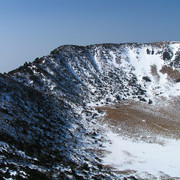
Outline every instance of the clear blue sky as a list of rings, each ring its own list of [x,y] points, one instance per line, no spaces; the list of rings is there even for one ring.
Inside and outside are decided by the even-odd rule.
[[[180,39],[180,0],[0,0],[0,72],[6,72],[23,65],[25,61],[33,61],[36,57],[40,57],[44,55],[48,55],[50,51],[61,45],[68,44],[86,45],[98,43],[142,42],[146,42],[174,40],[179,41]]]

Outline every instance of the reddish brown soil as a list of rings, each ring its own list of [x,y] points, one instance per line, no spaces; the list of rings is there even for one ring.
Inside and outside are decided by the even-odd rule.
[[[150,142],[156,142],[158,137],[173,138],[180,139],[180,100],[176,99],[172,101],[162,101],[160,105],[151,105],[141,102],[137,102],[131,101],[127,102],[123,102],[120,104],[112,106],[107,106],[99,108],[106,111],[106,115],[102,118],[101,117],[101,122],[107,124],[114,131],[121,134],[121,135],[129,137],[134,139],[147,141]]]
[[[175,81],[177,81],[175,82],[179,81],[180,77],[180,72],[178,70],[171,68],[173,67],[163,66],[160,72],[164,73],[162,74],[167,74],[168,76],[169,77]]]

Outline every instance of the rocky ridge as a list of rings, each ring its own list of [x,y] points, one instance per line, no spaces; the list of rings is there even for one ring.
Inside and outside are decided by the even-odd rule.
[[[112,173],[110,169],[103,167],[98,152],[103,145],[104,138],[98,127],[97,117],[101,116],[103,112],[99,112],[92,107],[97,106],[118,103],[126,99],[131,99],[143,101],[150,104],[158,102],[159,98],[169,98],[180,95],[179,85],[180,79],[180,42],[158,42],[147,44],[105,44],[86,46],[80,46],[68,45],[59,47],[51,52],[49,56],[37,58],[31,63],[26,63],[22,66],[6,74],[0,74],[0,126],[1,130],[0,143],[0,174],[3,178],[32,179],[38,178],[51,179],[97,179],[106,178],[112,179],[119,175]]]

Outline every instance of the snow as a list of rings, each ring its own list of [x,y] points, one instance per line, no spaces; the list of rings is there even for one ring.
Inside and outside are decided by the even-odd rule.
[[[178,43],[173,43],[169,45],[170,48],[173,52],[173,54],[177,54],[175,53],[178,52],[180,48],[180,44]]]
[[[110,61],[110,65],[111,63],[114,67],[118,68],[119,67],[119,63],[118,65],[116,61],[116,55],[112,52],[114,51],[110,51],[109,53],[112,57],[112,61]]]
[[[95,60],[98,70],[101,71],[102,70],[101,63],[99,61],[99,55],[100,57],[98,50],[99,49],[96,49],[97,53],[95,53],[94,58],[94,62]]]
[[[10,172],[9,170],[10,176],[16,176],[17,174],[17,172],[15,171],[10,170]]]
[[[160,50],[161,49],[148,47],[144,46],[146,47],[136,48],[128,48],[126,49],[124,57],[128,57],[130,64],[134,67],[133,74],[134,72],[137,77],[139,85],[140,84],[144,87],[144,83],[142,78],[146,76],[150,77],[151,82],[149,83],[145,83],[147,92],[147,94],[151,99],[155,100],[155,98],[156,94],[160,94],[165,97],[168,98],[171,96],[175,96],[180,95],[180,88],[179,84],[175,83],[172,81],[168,80],[166,72],[165,74],[164,74],[160,72],[163,66],[167,63],[162,59],[161,54],[157,54]],[[152,74],[152,67],[155,66],[157,70],[157,75],[160,77],[158,78]],[[177,44],[172,44],[171,47],[174,51],[178,50],[179,46],[175,45]],[[155,54],[147,54],[146,50],[148,49],[151,51],[153,50]]]
[[[54,75],[54,72],[48,67],[47,66],[46,70],[50,75]]]
[[[116,168],[121,171],[130,170],[134,170],[139,172],[137,173],[142,175],[146,172],[158,177],[163,173],[172,177],[180,177],[180,172],[179,168],[180,156],[179,157],[180,151],[180,140],[166,139],[166,143],[163,145],[152,143],[138,142],[134,142],[134,141],[130,139],[124,138],[110,131],[108,131],[107,135],[108,139],[112,142],[110,143],[112,144],[106,143],[106,150],[110,153],[105,157],[103,159],[105,165],[112,165]]]

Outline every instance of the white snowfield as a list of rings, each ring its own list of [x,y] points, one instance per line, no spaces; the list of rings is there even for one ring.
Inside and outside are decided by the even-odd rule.
[[[180,152],[180,140],[169,139],[165,139],[166,143],[162,145],[153,143],[140,142],[136,142],[131,139],[128,139],[121,136],[110,131],[107,132],[107,138],[111,141],[110,145],[109,143],[105,144],[106,149],[109,153],[105,156],[103,160],[105,165],[110,165],[120,171],[124,171],[133,170],[138,172],[134,172],[134,175],[144,178],[150,179],[155,178],[160,179],[160,176],[165,175],[172,177],[180,178],[180,164],[179,166],[180,158],[179,154]]]
[[[151,83],[146,83],[146,88],[148,95],[152,98],[154,98],[155,94],[159,92],[161,92],[161,96],[167,97],[180,95],[180,86],[178,83],[174,83],[168,79],[168,77],[166,73],[163,74],[161,71],[163,66],[168,65],[168,61],[167,64],[162,58],[162,54],[158,54],[159,49],[155,48],[150,49],[151,53],[153,50],[153,54],[147,54],[147,47],[142,47],[144,48],[136,49],[128,49],[127,51],[127,55],[129,58],[130,63],[134,68],[134,72],[136,75],[140,84],[144,80],[142,78],[146,76],[150,77],[151,81]],[[173,44],[170,47],[174,55],[180,48],[180,44]],[[152,66],[156,67],[156,75],[153,75],[152,70]],[[138,56],[137,54],[138,51]]]

